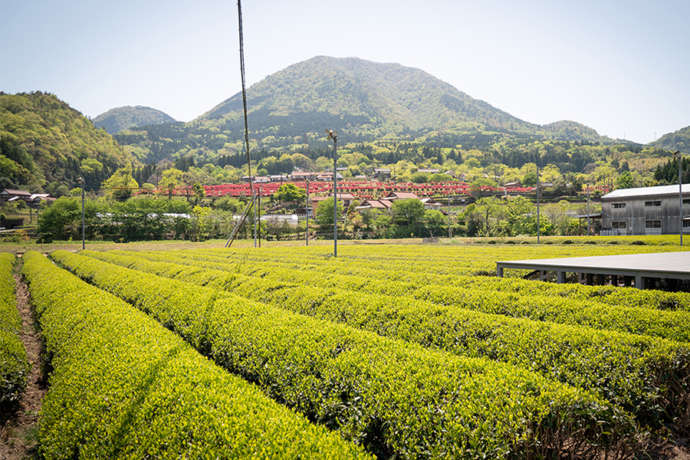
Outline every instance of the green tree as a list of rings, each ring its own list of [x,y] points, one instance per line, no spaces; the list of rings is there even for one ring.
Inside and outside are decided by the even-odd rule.
[[[274,195],[274,199],[275,199],[282,203],[303,203],[306,197],[306,192],[302,189],[291,183],[287,183],[282,185],[281,185],[277,191]]]
[[[109,178],[102,183],[102,188],[106,190],[106,194],[118,201],[125,201],[132,196],[134,190],[138,189],[138,184],[132,175],[132,167],[129,165],[122,168],[120,168]]]
[[[199,203],[205,196],[205,190],[201,184],[197,182],[193,184],[192,189],[194,196],[195,201],[195,205]]]
[[[168,191],[168,199],[172,199],[172,196],[174,189],[180,186],[182,182],[183,175],[183,171],[175,168],[170,168],[162,171],[162,176],[159,182],[159,187]]]
[[[424,205],[419,199],[403,199],[394,201],[391,209],[393,222],[396,226],[396,232],[400,237],[415,236],[421,236],[424,228],[424,216],[425,210]]]
[[[316,218],[317,222],[321,228],[328,228],[333,226],[333,197],[324,200],[319,203],[316,210]],[[338,219],[342,218],[343,212],[343,208],[341,199],[338,202]]]
[[[223,197],[219,198],[213,203],[213,206],[219,209],[230,212],[235,213],[243,209],[243,204],[239,199],[228,196]]]
[[[616,188],[621,189],[630,188],[634,187],[634,180],[632,175],[630,171],[625,171],[620,175],[619,175],[616,181]]]
[[[191,238],[194,241],[203,241],[208,239],[213,226],[212,212],[211,208],[196,205],[192,211]]]
[[[436,210],[427,210],[424,214],[424,218],[426,229],[430,236],[436,237],[442,235],[444,231],[444,227],[446,226],[446,217],[440,211]]]

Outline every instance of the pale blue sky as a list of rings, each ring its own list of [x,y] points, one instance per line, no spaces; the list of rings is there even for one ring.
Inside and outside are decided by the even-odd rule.
[[[527,121],[541,124],[567,118],[592,126],[602,134],[644,142],[690,124],[690,33],[686,23],[690,13],[690,1],[530,1],[356,0],[340,1],[296,0],[290,1],[244,0],[244,14],[247,75],[249,85],[293,63],[318,55],[353,56],[380,62],[395,62],[427,71],[469,94]],[[120,105],[146,105],[163,110],[178,120],[189,121],[240,90],[236,0],[96,1],[0,0],[0,90],[7,92],[42,90],[54,93],[90,117]]]

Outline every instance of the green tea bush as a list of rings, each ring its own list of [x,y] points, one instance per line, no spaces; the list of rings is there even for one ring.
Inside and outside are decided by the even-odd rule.
[[[12,274],[15,258],[13,254],[7,253],[0,253],[0,421],[8,415],[15,409],[25,387],[29,368],[25,349],[20,337],[22,322],[16,303],[15,290],[15,281]]]
[[[41,413],[38,435],[41,455],[46,458],[339,458],[366,458],[362,450],[269,399],[255,386],[229,374],[200,355],[174,334],[149,317],[117,298],[83,282],[36,252],[27,252],[23,272],[28,281],[53,369]]]
[[[155,260],[190,264],[202,262],[204,266],[226,270],[253,270],[268,266],[296,267],[307,276],[315,270],[319,273],[318,279],[330,274],[339,275],[353,275],[370,279],[372,284],[382,285],[381,280],[405,280],[401,286],[404,290],[415,289],[423,285],[436,285],[520,293],[524,295],[541,295],[567,297],[571,299],[589,300],[616,306],[690,311],[690,293],[653,290],[644,290],[611,286],[589,286],[577,284],[559,284],[513,278],[482,277],[459,274],[449,275],[430,272],[414,261],[415,270],[409,270],[410,263],[404,262],[387,261],[385,269],[373,267],[369,264],[324,262],[310,258],[307,264],[303,261],[278,259],[271,257],[253,257],[252,260],[261,263],[244,263],[243,259],[238,257],[231,260],[225,257],[220,257],[218,252],[188,251],[159,253],[151,252],[138,254],[143,257]],[[127,254],[125,252],[115,251],[113,253]]]
[[[294,270],[283,269],[278,280],[148,260],[131,255],[87,252],[90,256],[132,268],[203,285],[222,288],[241,296],[319,318],[341,322],[363,329],[468,356],[481,356],[511,363],[572,385],[597,391],[602,396],[634,413],[642,422],[657,426],[665,422],[680,423],[690,408],[690,345],[650,337],[514,318],[437,305],[404,296],[396,297],[331,287],[319,288],[297,284],[299,277]]]
[[[258,384],[275,398],[325,425],[338,430],[347,438],[364,445],[377,456],[422,457],[459,457],[552,456],[567,451],[576,455],[587,455],[611,445],[612,440],[633,430],[630,415],[589,392],[555,382],[520,368],[484,359],[461,357],[314,318],[238,297],[218,290],[140,272],[64,251],[55,251],[53,258],[83,278],[132,302],[181,335],[224,367]]]
[[[657,337],[686,342],[690,341],[690,311],[663,311],[640,307],[625,307],[597,302],[587,299],[573,299],[564,295],[529,295],[527,289],[496,291],[489,288],[496,278],[474,276],[478,281],[473,284],[452,286],[404,281],[394,281],[407,275],[400,272],[390,272],[392,280],[346,275],[332,275],[324,270],[293,270],[286,276],[281,274],[270,264],[214,264],[206,259],[191,263],[196,267],[202,266],[245,272],[257,276],[280,278],[324,287],[337,286],[379,294],[399,296],[408,296],[438,304],[514,317],[584,326],[595,328]],[[655,294],[642,294],[641,299],[651,299]],[[577,285],[571,285],[573,290],[577,290]],[[619,292],[613,296],[623,296]],[[661,298],[670,298],[659,294]],[[504,280],[509,284],[514,281]],[[173,256],[170,260],[177,261]]]

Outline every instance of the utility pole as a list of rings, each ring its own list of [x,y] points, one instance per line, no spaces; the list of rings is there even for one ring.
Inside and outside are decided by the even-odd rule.
[[[587,196],[586,208],[587,220],[587,235],[589,236],[591,233],[591,228],[590,207],[590,190],[589,186],[586,186]]]
[[[244,140],[247,163],[247,167],[249,182],[251,201],[247,206],[241,217],[239,222],[235,226],[232,233],[226,242],[224,247],[228,247],[231,245],[249,213],[249,207],[255,207],[255,197],[253,183],[254,179],[252,175],[248,127],[248,116],[246,92],[245,75],[244,49],[243,28],[242,17],[241,0],[237,0],[239,41],[240,63],[241,82],[243,109],[244,129]],[[254,228],[254,245],[256,248],[256,225]],[[253,214],[256,215],[255,209]]]
[[[305,240],[305,245],[308,246],[309,244],[309,224],[310,202],[310,196],[309,181],[307,178],[306,183],[306,217]]]
[[[254,223],[253,230],[253,236],[254,248],[258,247],[257,246],[257,215],[256,206],[253,206],[253,219]],[[255,193],[256,193],[254,189],[252,189],[252,202],[255,203],[256,197]]]
[[[537,245],[540,241],[540,177],[539,158],[539,154],[537,153],[536,163],[537,177],[536,195],[537,203]]]
[[[261,215],[261,187],[258,187],[258,195],[257,199],[258,199],[257,205],[258,219],[257,226],[258,224],[258,229],[257,233],[258,237],[258,246],[260,249],[261,245],[261,229],[260,225]]]
[[[84,191],[85,183],[83,177],[79,177],[79,181],[81,186],[81,224],[82,236],[82,250],[86,249],[85,248],[85,189]]]
[[[680,246],[683,247],[683,235],[684,231],[683,226],[684,221],[683,220],[684,213],[683,212],[682,184],[682,154],[680,151],[676,151],[673,155],[678,157],[678,173],[679,195],[679,226]]]
[[[333,230],[334,234],[334,257],[337,257],[337,134],[332,130],[327,130],[328,138],[333,140],[333,194],[334,216]]]

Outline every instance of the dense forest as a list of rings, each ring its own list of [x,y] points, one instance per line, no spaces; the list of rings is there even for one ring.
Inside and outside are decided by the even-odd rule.
[[[651,144],[657,147],[672,151],[680,151],[686,154],[690,154],[690,125],[677,131],[663,135],[661,138]]]
[[[166,123],[175,123],[174,119],[162,111],[143,106],[125,106],[108,110],[108,111],[97,116],[93,119],[94,125],[107,131],[108,133],[113,134],[129,128],[136,128],[144,126]]]
[[[12,95],[0,93],[0,187],[25,187],[32,191],[45,191],[59,195],[78,184],[79,176],[85,179],[87,189],[94,190],[118,168],[130,163],[131,158],[109,134],[95,127],[91,121],[52,94],[35,92],[30,94],[20,94]]]

